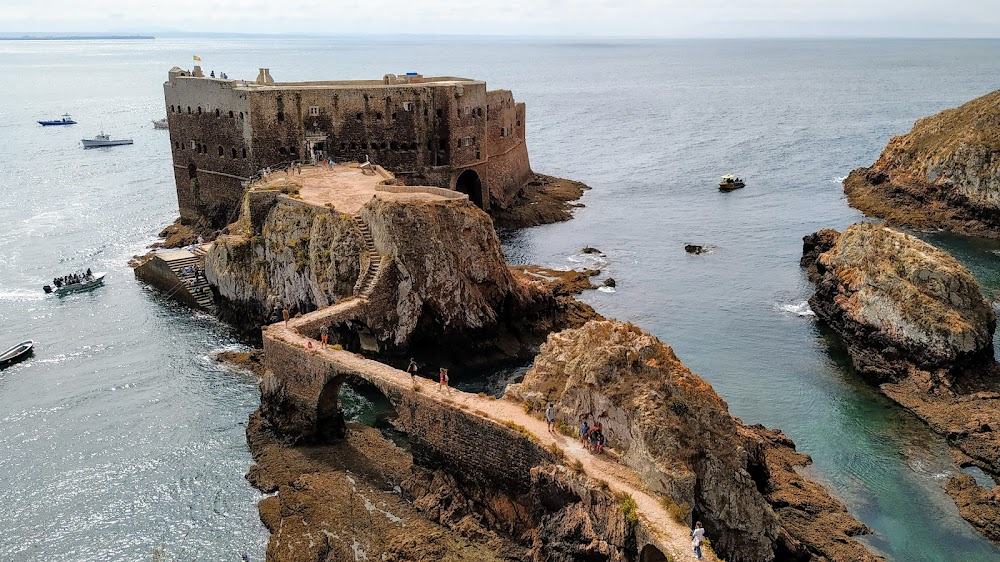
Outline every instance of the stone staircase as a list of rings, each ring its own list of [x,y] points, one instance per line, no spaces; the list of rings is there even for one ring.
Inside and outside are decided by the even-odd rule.
[[[183,286],[179,286],[173,291],[186,290],[202,309],[211,312],[215,311],[214,299],[209,285],[204,275],[204,255],[208,252],[199,246],[195,249],[193,257],[169,261],[169,267],[182,282]]]
[[[370,229],[366,223],[359,216],[355,216],[354,219],[355,224],[362,236],[366,247],[365,252],[368,258],[368,266],[359,277],[357,284],[355,285],[354,294],[360,297],[366,297],[370,296],[381,269],[382,261],[382,256],[377,252]]]

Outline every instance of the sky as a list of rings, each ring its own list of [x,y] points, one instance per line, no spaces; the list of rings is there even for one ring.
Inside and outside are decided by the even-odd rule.
[[[495,2],[480,0],[86,0],[45,0],[42,4],[20,0],[0,0],[0,32],[137,32],[162,34],[174,31],[237,33],[377,34],[514,35],[662,37],[818,37],[833,36],[936,37],[999,37],[1000,33],[1000,0],[506,0]]]

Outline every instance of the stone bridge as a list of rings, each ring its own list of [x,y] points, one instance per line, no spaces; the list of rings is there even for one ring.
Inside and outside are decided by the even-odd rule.
[[[387,397],[395,409],[397,426],[409,435],[415,463],[431,468],[443,468],[464,480],[501,489],[515,496],[529,489],[531,468],[544,463],[580,464],[589,476],[607,482],[612,493],[629,493],[638,505],[639,520],[636,529],[640,562],[658,562],[690,555],[689,529],[671,515],[657,497],[643,488],[640,477],[632,470],[604,456],[595,456],[584,449],[578,439],[549,433],[543,420],[525,412],[522,405],[511,400],[461,392],[455,389],[442,393],[436,382],[419,377],[416,382],[405,372],[347,351],[322,346],[316,339],[321,326],[351,320],[367,307],[366,299],[356,297],[291,320],[263,328],[266,374],[262,384],[262,408],[283,434],[306,442],[344,436],[344,418],[338,402],[341,386],[353,378],[365,380]],[[718,560],[708,551],[704,560]],[[562,450],[562,458],[557,458],[553,451]]]

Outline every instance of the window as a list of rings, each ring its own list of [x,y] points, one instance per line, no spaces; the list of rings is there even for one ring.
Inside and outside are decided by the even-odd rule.
[[[219,157],[222,157],[224,154],[224,148],[220,145],[218,148],[218,153]]]
[[[501,128],[500,131],[500,136],[501,138],[505,137],[506,132],[504,128]]]
[[[413,109],[413,102],[403,102],[402,105],[402,109],[405,111],[412,111]]]
[[[342,152],[346,151],[346,143],[340,143],[340,151]]]
[[[476,108],[477,117],[482,117],[483,115],[483,111],[482,107],[480,107]]]
[[[247,158],[247,152],[246,148],[243,148],[242,151],[242,158],[245,159]]]
[[[170,106],[170,111],[171,113],[175,112],[175,109],[173,105]]]
[[[187,106],[187,113],[190,114],[192,113],[191,108],[190,106]]]
[[[309,107],[309,115],[314,116],[318,116],[320,113],[320,107],[318,106],[313,106]]]
[[[198,114],[202,114],[202,107],[198,106],[197,108],[197,112]]]
[[[283,156],[287,154],[287,152],[285,148],[284,147],[280,147],[279,150],[279,154]]]
[[[399,148],[399,146],[397,142],[393,141],[390,144],[390,149],[394,151],[397,151]]]
[[[243,112],[240,112],[239,115],[240,120],[242,120],[244,119],[244,115]]]
[[[234,113],[231,109],[228,113],[228,117],[231,118],[235,117],[234,116]]]
[[[393,112],[391,115],[391,119],[394,121],[397,120],[397,112]]]
[[[375,120],[377,121],[381,121],[383,118],[383,113],[381,112],[376,112],[375,115]]]
[[[278,111],[276,116],[278,122],[283,122],[284,120],[284,115],[283,111]]]
[[[220,110],[217,108],[215,111],[216,118],[217,116],[218,118],[221,114]]]
[[[443,117],[443,110],[441,109],[437,109],[436,112],[436,116],[440,118],[441,117]]]
[[[459,148],[471,146],[475,144],[475,137],[464,137],[459,139],[457,144]]]
[[[193,139],[191,142],[191,150],[197,150],[197,145],[195,141]]]
[[[362,121],[364,116],[364,114],[362,113],[357,113],[356,116],[356,120],[358,121]]]
[[[238,155],[236,148],[232,148],[231,151],[231,156],[234,160],[235,159],[239,156]]]

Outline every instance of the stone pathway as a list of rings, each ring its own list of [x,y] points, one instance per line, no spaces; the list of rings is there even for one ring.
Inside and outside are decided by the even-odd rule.
[[[694,559],[688,525],[677,522],[657,497],[646,491],[641,479],[635,471],[604,456],[592,454],[584,448],[579,439],[549,433],[544,419],[525,413],[521,404],[508,399],[494,399],[453,389],[441,392],[437,383],[427,379],[419,379],[423,395],[456,408],[463,406],[467,415],[478,415],[482,411],[490,421],[500,424],[511,422],[524,427],[537,441],[547,448],[555,443],[565,453],[564,461],[569,467],[579,461],[587,475],[594,479],[606,481],[612,493],[628,493],[637,502],[639,515],[657,545],[676,560]],[[267,327],[267,335],[305,349],[308,343],[312,342],[313,351],[329,361],[343,366],[345,372],[356,372],[380,386],[399,388],[403,392],[413,392],[413,384],[407,373],[379,362],[367,359],[350,352],[321,347],[319,343],[294,331],[297,326],[315,322],[314,314],[330,314],[334,305],[291,321],[287,327],[282,323]],[[703,561],[717,562],[718,558],[710,552],[704,552]],[[356,298],[344,306],[357,306]]]

